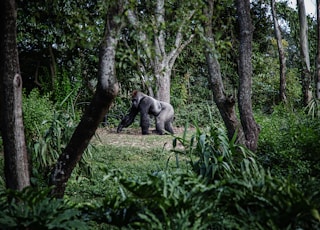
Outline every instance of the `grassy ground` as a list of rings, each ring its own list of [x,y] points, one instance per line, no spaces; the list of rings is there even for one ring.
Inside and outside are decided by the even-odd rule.
[[[117,182],[117,178],[110,176],[112,171],[119,170],[125,174],[130,178],[137,180],[145,178],[148,174],[156,173],[167,170],[174,170],[178,168],[186,169],[190,168],[188,161],[188,157],[181,155],[177,156],[172,150],[172,142],[174,137],[170,135],[158,135],[154,134],[148,135],[141,135],[141,129],[127,129],[123,132],[119,134],[112,130],[104,128],[100,128],[97,132],[96,136],[91,142],[93,147],[92,156],[87,159],[86,165],[89,166],[91,174],[90,176],[83,174],[74,174],[70,180],[65,195],[75,202],[81,201],[82,203],[84,199],[96,199],[98,201],[106,196],[119,192],[119,187]],[[175,136],[183,136],[183,129],[175,129]],[[180,144],[178,148],[183,148]]]

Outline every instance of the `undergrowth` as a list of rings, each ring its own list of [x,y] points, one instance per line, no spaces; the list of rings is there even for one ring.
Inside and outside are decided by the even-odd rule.
[[[69,181],[64,200],[56,200],[48,197],[50,189],[41,191],[29,188],[21,192],[17,192],[1,189],[0,210],[0,229],[30,228],[47,229],[60,225],[62,229],[75,229],[79,225],[94,229],[302,229],[320,229],[319,160],[319,147],[320,125],[318,119],[313,119],[302,112],[289,110],[279,107],[270,115],[259,114],[256,118],[261,128],[258,153],[254,154],[245,148],[228,139],[223,125],[211,117],[205,127],[197,127],[190,135],[187,130],[183,134],[172,137],[173,148],[170,152],[162,147],[142,148],[141,147],[94,144],[94,152],[90,159],[91,175],[81,171],[74,173]],[[127,138],[135,138],[129,134]]]

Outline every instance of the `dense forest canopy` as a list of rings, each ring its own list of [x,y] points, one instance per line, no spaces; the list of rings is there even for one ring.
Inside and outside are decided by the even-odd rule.
[[[103,32],[105,9],[104,1],[67,1],[47,1],[43,4],[37,1],[18,1],[18,44],[22,75],[27,92],[37,87],[43,93],[51,93],[54,101],[68,94],[68,88],[76,86],[81,93],[81,102],[88,101],[94,87],[97,73],[97,61],[98,45]],[[175,62],[171,77],[172,84],[171,91],[171,99],[176,106],[198,100],[195,98],[211,98],[206,86],[207,73],[204,59],[201,26],[201,3],[195,2],[193,6],[184,5],[172,2],[166,4],[166,43],[166,48],[168,52],[174,43],[174,33],[181,22],[169,17],[184,17],[177,12],[183,12],[186,6],[196,10],[191,20],[190,25],[192,30],[185,34],[194,33],[196,37],[184,49]],[[263,106],[268,108],[277,102],[278,80],[278,63],[272,18],[270,14],[270,5],[268,1],[251,1],[251,13],[254,27],[253,40],[253,70],[254,76],[253,105],[259,108]],[[131,24],[127,23],[126,27],[122,31],[121,40],[117,50],[117,73],[121,87],[121,95],[125,95],[133,89],[140,89],[149,93],[148,87],[154,84],[152,61],[145,58],[145,49],[139,43],[139,38]],[[232,1],[219,1],[214,4],[215,10],[214,18],[215,30],[215,48],[221,64],[221,69],[227,92],[233,94],[237,88],[237,41],[238,33],[236,24],[235,9]],[[282,32],[284,46],[286,51],[288,70],[288,81],[294,82],[288,85],[288,99],[295,102],[299,100],[297,80],[300,67],[298,18],[297,11],[284,2],[277,2],[278,14]],[[316,18],[308,16],[309,31],[310,60],[315,60],[316,50]],[[138,6],[145,28],[152,28],[152,12],[152,5],[140,2]]]

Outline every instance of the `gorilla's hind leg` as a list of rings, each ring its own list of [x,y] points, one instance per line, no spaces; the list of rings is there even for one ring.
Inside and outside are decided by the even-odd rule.
[[[171,121],[169,121],[165,123],[165,130],[172,134],[174,134],[174,133]]]
[[[156,121],[156,133],[162,135],[164,134],[165,126],[164,122],[162,121],[157,116]]]

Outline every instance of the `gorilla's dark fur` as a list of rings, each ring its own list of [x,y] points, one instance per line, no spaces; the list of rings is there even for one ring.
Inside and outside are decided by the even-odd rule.
[[[174,117],[174,110],[171,104],[165,102],[159,101],[141,92],[137,91],[133,91],[132,96],[132,105],[130,111],[122,120],[118,127],[117,132],[119,133],[123,128],[127,127],[132,124],[137,114],[140,112],[141,117],[140,121],[140,125],[142,130],[142,134],[149,134],[149,126],[150,124],[149,119],[149,115],[155,116],[156,122],[156,132],[161,135],[165,133],[165,130],[173,134],[172,124]]]

